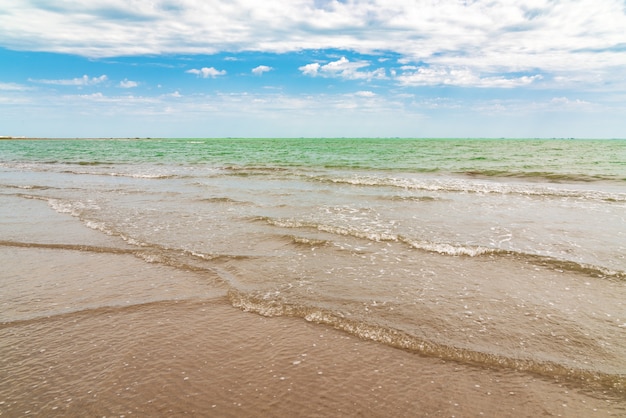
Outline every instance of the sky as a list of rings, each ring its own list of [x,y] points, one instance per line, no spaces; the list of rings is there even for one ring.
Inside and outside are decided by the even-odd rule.
[[[185,0],[0,0],[0,136],[55,137],[530,137],[626,138],[626,0],[611,0]]]

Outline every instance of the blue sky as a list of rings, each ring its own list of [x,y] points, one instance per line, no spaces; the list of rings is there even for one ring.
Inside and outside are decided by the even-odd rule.
[[[0,0],[0,135],[60,137],[311,137],[323,136],[372,137],[626,137],[626,2],[622,0],[533,0],[524,2],[479,0],[292,0],[288,1],[218,0]]]

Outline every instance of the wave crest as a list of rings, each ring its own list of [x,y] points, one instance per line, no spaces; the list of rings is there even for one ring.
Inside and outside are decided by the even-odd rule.
[[[323,177],[318,180],[331,183],[340,183],[358,186],[377,186],[401,188],[405,190],[418,190],[432,192],[447,192],[489,194],[515,194],[528,196],[566,198],[575,198],[613,202],[626,202],[626,193],[613,193],[594,190],[588,190],[569,188],[548,187],[531,183],[513,182],[509,183],[492,181],[479,181],[463,179],[452,179],[400,177],[385,177],[370,175],[357,175],[350,177]]]
[[[228,298],[233,306],[247,312],[251,312],[270,317],[277,316],[297,317],[319,324],[327,325],[364,339],[417,353],[421,355],[469,364],[477,364],[481,366],[502,368],[531,373],[556,379],[560,379],[590,387],[613,391],[620,394],[626,394],[626,376],[619,374],[613,374],[569,366],[552,361],[541,361],[530,358],[512,357],[454,346],[418,337],[396,329],[379,324],[366,322],[361,319],[349,318],[341,313],[318,307],[300,305],[283,301],[274,293],[261,294],[247,293],[232,289],[228,293]]]

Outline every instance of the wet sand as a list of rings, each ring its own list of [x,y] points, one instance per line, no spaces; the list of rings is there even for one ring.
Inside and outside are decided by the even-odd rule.
[[[504,369],[492,369],[430,358],[351,336],[343,332],[295,318],[265,317],[240,311],[229,304],[225,288],[219,288],[210,272],[182,270],[137,258],[129,251],[104,251],[114,240],[86,227],[73,217],[51,211],[43,201],[11,198],[13,214],[2,211],[0,256],[2,291],[0,298],[0,415],[9,417],[28,416],[289,416],[317,417],[338,416],[428,416],[441,417],[488,416],[495,417],[546,416],[585,417],[626,415],[626,401],[618,395],[588,391],[583,386]]]
[[[5,326],[1,329],[3,378],[0,387],[3,416],[38,414],[45,416],[177,416],[186,414],[196,416],[410,416],[602,416],[621,414],[619,405],[587,396],[579,390],[518,373],[479,369],[422,357],[351,337],[337,331],[289,318],[266,318],[236,311],[220,301],[186,301],[157,303],[119,308],[105,308]]]

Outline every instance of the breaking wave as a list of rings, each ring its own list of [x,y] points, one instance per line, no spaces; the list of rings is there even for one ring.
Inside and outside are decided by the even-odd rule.
[[[357,175],[350,177],[319,177],[318,181],[347,184],[358,186],[379,186],[401,188],[407,190],[417,190],[433,192],[447,192],[489,194],[513,194],[540,197],[575,198],[613,202],[626,202],[626,193],[612,193],[603,191],[539,186],[531,183],[507,183],[487,181],[473,181],[462,179],[449,179],[400,177],[385,177],[370,175]]]
[[[603,278],[626,279],[626,272],[613,270],[598,266],[536,254],[476,245],[469,245],[435,242],[406,237],[388,232],[371,231],[345,226],[339,226],[289,219],[276,219],[269,217],[258,217],[253,220],[265,222],[270,225],[290,229],[296,229],[315,230],[341,236],[350,236],[371,241],[380,242],[386,241],[403,243],[414,249],[440,254],[446,256],[461,256],[474,257],[487,256],[512,258],[557,270],[576,272],[595,277]],[[313,246],[328,245],[331,241],[325,240],[316,240]],[[297,238],[292,239],[296,243],[308,242],[309,238]]]

